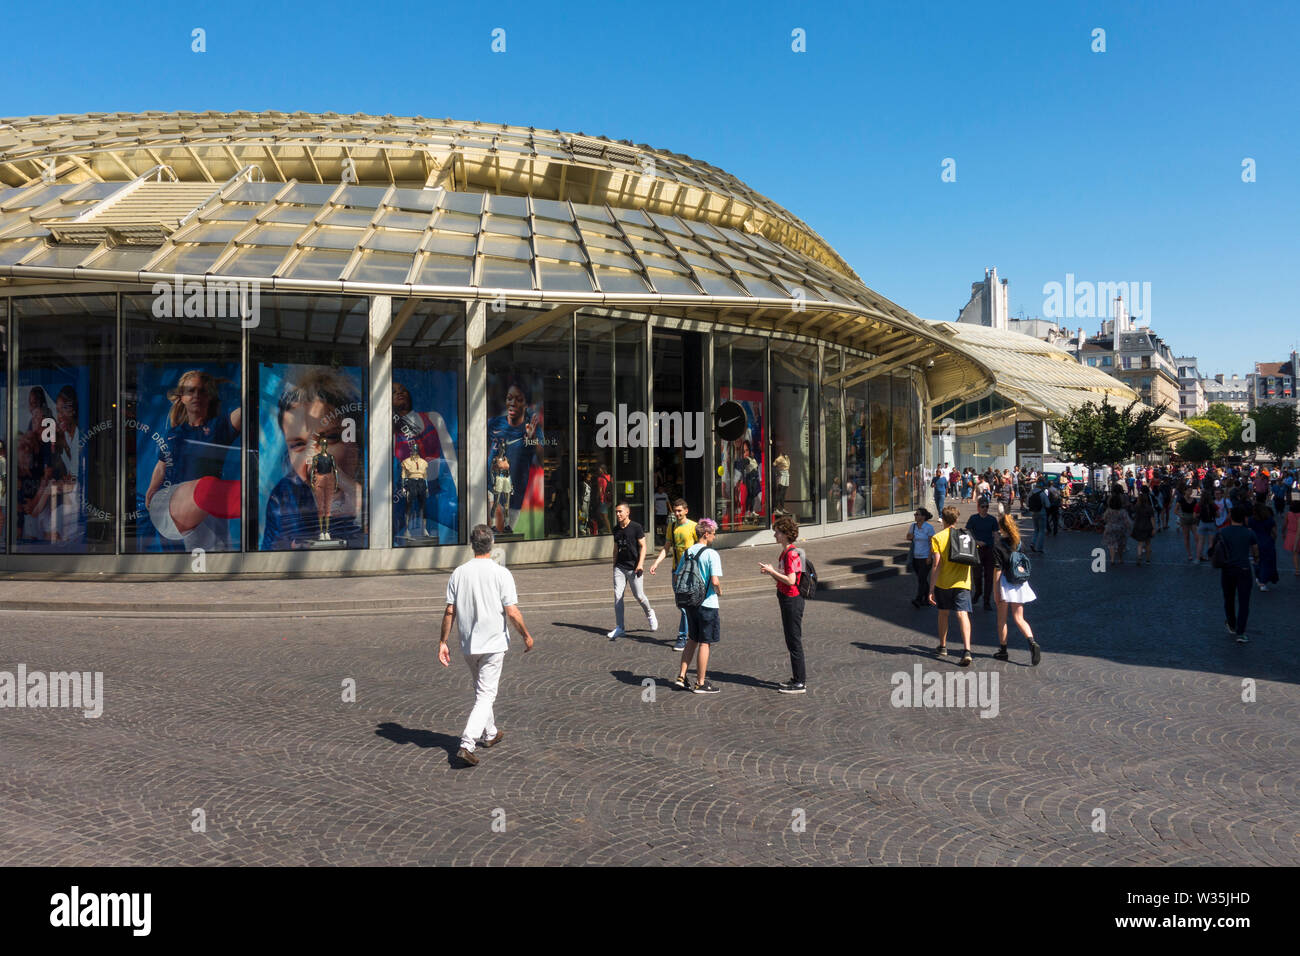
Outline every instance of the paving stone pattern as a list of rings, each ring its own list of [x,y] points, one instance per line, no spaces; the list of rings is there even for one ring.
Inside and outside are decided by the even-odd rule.
[[[20,581],[0,582],[0,615],[0,669],[104,671],[106,709],[98,720],[67,710],[0,709],[0,864],[1092,864],[1300,864],[1300,650],[1296,646],[1300,583],[1284,562],[1279,590],[1253,596],[1250,645],[1240,646],[1224,633],[1217,571],[1185,565],[1176,530],[1156,536],[1156,565],[1091,572],[1095,534],[1063,533],[1034,564],[1039,600],[1027,609],[1046,656],[1032,669],[1024,641],[1013,634],[1011,662],[995,662],[993,615],[975,612],[976,671],[998,674],[1000,712],[892,707],[892,673],[957,668],[933,659],[935,611],[912,609],[913,577],[880,575],[903,552],[899,528],[813,543],[808,550],[830,585],[809,605],[805,626],[810,692],[801,698],[775,692],[788,671],[775,597],[756,565],[776,548],[723,551],[726,589],[711,676],[723,691],[712,697],[673,691],[675,621],[665,568],[651,583],[661,631],[651,635],[629,599],[627,636],[611,644],[610,572],[603,565],[519,570],[516,577],[537,649],[508,654],[496,713],[507,738],[470,770],[453,766],[452,755],[473,697],[462,660],[445,671],[435,659],[445,575],[241,582],[185,580],[130,585]],[[357,703],[342,702],[343,679],[356,680]],[[1256,702],[1242,702],[1242,678],[1256,680]],[[190,829],[195,808],[206,811],[206,833]],[[1094,832],[1095,808],[1106,811],[1106,832]]]

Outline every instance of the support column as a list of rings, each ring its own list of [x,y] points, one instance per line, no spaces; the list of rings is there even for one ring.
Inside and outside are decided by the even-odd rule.
[[[477,524],[486,523],[488,511],[487,382],[487,354],[473,359],[474,349],[486,342],[486,326],[487,302],[475,301],[467,304],[465,337],[466,341],[466,409],[465,420],[466,434],[463,440],[466,458],[464,471],[466,486],[462,495],[462,502],[467,509],[466,534]]]
[[[392,550],[392,510],[393,497],[392,474],[393,463],[392,376],[391,347],[382,352],[377,351],[377,346],[389,328],[392,314],[392,298],[387,296],[372,296],[370,300],[369,321],[369,345],[370,387],[368,420],[369,500],[369,546],[371,550]]]

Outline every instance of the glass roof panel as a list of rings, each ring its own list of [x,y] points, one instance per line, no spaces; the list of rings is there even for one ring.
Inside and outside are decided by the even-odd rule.
[[[178,246],[149,271],[158,273],[205,274],[226,247],[221,244],[207,244],[191,245]],[[282,255],[284,250],[278,250]]]
[[[469,285],[471,276],[472,259],[457,256],[439,255],[428,255],[416,280],[417,284],[465,287]]]
[[[686,277],[669,272],[663,272],[651,269],[649,276],[655,291],[664,294],[700,295],[699,290]]]
[[[623,292],[630,293],[643,293],[648,291],[648,287],[638,272],[600,266],[595,266],[594,269],[602,291],[613,293]]]
[[[614,215],[622,222],[626,224],[630,223],[648,227],[650,222],[645,213],[639,210],[633,210],[618,208],[613,210]]]
[[[491,212],[497,214],[518,217],[526,217],[528,213],[527,200],[523,197],[488,195],[488,207]]]
[[[141,271],[159,250],[150,247],[144,248],[136,246],[120,246],[106,251],[89,264],[89,268],[106,270],[127,271]]]
[[[308,280],[337,281],[351,257],[351,252],[319,249],[309,249],[303,251],[285,274],[285,277]]]
[[[409,258],[419,246],[423,238],[423,233],[404,230],[381,229],[375,232],[365,243],[366,248],[407,254]]]
[[[536,240],[538,255],[560,260],[581,263],[586,261],[581,248],[577,243],[540,238]]]
[[[337,189],[336,185],[326,184],[315,184],[295,183],[281,199],[282,202],[297,203],[312,205],[319,207],[328,201]]]
[[[722,237],[712,226],[707,223],[690,220],[685,224],[697,235],[701,235],[720,240]]]
[[[527,241],[519,238],[490,235],[485,235],[482,240],[482,250],[486,254],[526,260],[531,258],[532,254],[531,247]]]
[[[634,223],[623,223],[623,231],[629,236],[637,237],[655,241],[660,241],[660,234],[656,231],[648,227],[643,227],[639,226]]]
[[[536,234],[540,236],[548,236],[554,238],[576,241],[579,237],[577,229],[569,223],[543,219],[537,219],[536,224]]]
[[[687,229],[673,216],[669,216],[651,212],[650,216],[659,227],[665,231],[685,235],[689,234]]]
[[[599,205],[595,205],[574,203],[573,206],[579,218],[585,220],[589,220],[607,223],[612,222],[612,217],[607,208]]]
[[[349,276],[347,281],[399,284],[404,283],[413,261],[413,257],[390,252],[366,251],[362,256],[357,266]]]
[[[689,269],[674,259],[663,256],[649,255],[643,253],[641,257],[647,268],[672,271],[678,273],[688,273]]]
[[[362,229],[346,229],[339,227],[323,227],[317,229],[309,236],[302,240],[302,245],[319,248],[346,249],[353,249],[359,242],[364,233]]]
[[[700,269],[696,269],[696,275],[706,292],[713,295],[728,295],[733,296],[746,294],[745,290],[738,285],[728,277],[720,273]]]
[[[364,186],[353,184],[345,187],[340,195],[335,200],[338,204],[351,207],[374,210],[378,208],[388,190],[387,187]]]
[[[243,240],[243,243],[255,245],[267,245],[284,246],[293,245],[303,233],[303,227],[296,225],[286,225],[267,223],[255,228],[253,232]]]
[[[225,243],[230,241],[237,234],[247,228],[247,223],[241,222],[217,221],[198,221],[185,229],[183,233],[179,232],[172,237],[176,242],[196,242]]]
[[[198,217],[203,221],[239,221],[246,222],[254,217],[262,207],[250,204],[223,203],[205,211]]]
[[[428,214],[417,212],[409,212],[390,209],[381,215],[378,224],[384,227],[423,231],[429,225],[431,218]]]
[[[236,186],[226,197],[227,201],[267,203],[283,188],[283,183],[265,182],[245,182]]]
[[[533,198],[533,209],[536,216],[551,220],[572,221],[573,216],[568,203],[552,200]]]
[[[374,209],[369,210],[337,207],[323,216],[321,221],[326,224],[347,226],[364,227],[368,226],[374,217]]]
[[[516,260],[485,257],[483,261],[482,274],[479,285],[483,287],[494,287],[528,289],[533,289],[532,273],[529,263]]]
[[[442,209],[467,214],[472,214],[476,219],[482,212],[484,195],[479,193],[444,192],[440,205]]]
[[[530,228],[527,220],[518,218],[499,215],[490,215],[483,218],[483,231],[501,234],[525,237],[530,236]]]
[[[43,266],[59,268],[72,268],[78,266],[90,254],[94,247],[82,245],[78,246],[56,246],[48,247],[28,261],[23,265],[36,266]]]
[[[419,211],[430,211],[437,207],[437,203],[443,191],[439,189],[420,189],[398,188],[390,198],[389,203],[401,209]]]
[[[476,241],[474,237],[454,233],[436,232],[430,234],[429,244],[426,248],[431,252],[455,256],[473,256],[476,250]]]
[[[584,232],[583,237],[585,243],[589,250],[601,249],[621,253],[626,253],[630,251],[630,247],[624,242],[616,237],[593,234]]]
[[[439,229],[464,233],[473,235],[479,233],[480,223],[479,216],[444,211],[438,216],[437,225]]]
[[[584,236],[597,235],[615,237],[621,236],[621,232],[616,226],[585,220],[580,220],[580,225]]]
[[[7,266],[15,263],[44,240],[38,239],[25,239],[20,241],[6,242],[0,242],[0,266]]]
[[[304,224],[312,222],[315,218],[320,207],[312,207],[297,205],[276,204],[263,219],[270,222],[295,223]]]
[[[751,294],[757,297],[784,298],[789,298],[787,291],[771,282],[751,274],[742,274],[741,278]]]
[[[22,208],[27,209],[44,204],[70,191],[77,184],[51,184],[33,191],[19,202],[15,200],[12,205],[4,208]]]
[[[631,254],[589,247],[588,251],[592,262],[611,267],[637,270],[641,267]]]
[[[236,254],[221,267],[221,274],[235,276],[270,277],[288,252],[285,248],[274,246],[263,247],[259,246],[242,247]]]
[[[539,264],[541,285],[544,290],[577,291],[587,292],[594,291],[585,267],[575,263],[540,259]]]

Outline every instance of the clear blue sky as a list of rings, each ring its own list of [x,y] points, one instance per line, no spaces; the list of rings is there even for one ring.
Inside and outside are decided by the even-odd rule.
[[[1044,284],[1072,273],[1080,280],[1151,282],[1151,323],[1178,354],[1197,354],[1203,373],[1252,371],[1254,361],[1281,360],[1300,335],[1295,292],[1300,202],[1300,5],[1172,2],[872,5],[861,9],[760,2],[728,4],[423,4],[374,1],[368,3],[131,5],[10,6],[0,43],[0,114],[9,116],[118,110],[272,109],[447,116],[627,138],[697,157],[725,169],[802,217],[837,249],[869,285],[925,318],[952,319],[987,265],[1011,280],[1011,312],[1042,313]],[[206,29],[208,53],[190,52],[193,27]],[[506,53],[491,53],[491,30],[506,29]],[[791,52],[791,30],[806,30],[807,53]],[[941,161],[955,159],[957,182],[941,183]],[[1244,157],[1257,163],[1257,182],[1241,182]],[[1092,30],[1106,30],[1106,53],[1092,53]]]

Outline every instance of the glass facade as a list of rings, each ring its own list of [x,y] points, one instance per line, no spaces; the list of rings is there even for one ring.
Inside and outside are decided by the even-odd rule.
[[[787,513],[804,526],[908,512],[923,498],[924,409],[920,378],[905,370],[863,378],[849,371],[867,357],[813,342],[760,337],[721,327],[690,331],[659,325],[656,318],[568,306],[483,308],[481,408],[468,408],[467,303],[394,297],[390,303],[391,425],[371,420],[372,388],[387,388],[370,323],[371,300],[363,296],[279,293],[260,295],[254,315],[191,304],[186,290],[0,297],[0,483],[1,549],[17,553],[156,555],[160,554],[373,550],[372,522],[391,519],[381,547],[403,549],[465,544],[470,525],[486,520],[506,543],[609,535],[616,503],[624,500],[648,534],[656,524],[655,494],[689,496],[693,514],[716,516],[723,532],[754,532]],[[697,417],[709,430],[724,403],[735,403],[744,421],[736,437],[698,445]],[[468,460],[470,420],[485,431],[479,462]]]

